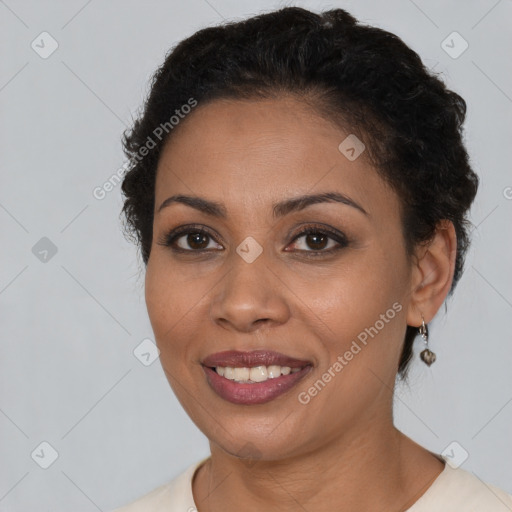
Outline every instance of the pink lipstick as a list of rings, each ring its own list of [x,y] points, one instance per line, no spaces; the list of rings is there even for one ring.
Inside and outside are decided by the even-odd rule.
[[[277,352],[265,350],[257,350],[252,352],[226,351],[210,355],[203,360],[202,364],[210,387],[222,398],[232,403],[243,405],[253,405],[266,403],[282,395],[294,387],[312,368],[312,362],[298,359]]]

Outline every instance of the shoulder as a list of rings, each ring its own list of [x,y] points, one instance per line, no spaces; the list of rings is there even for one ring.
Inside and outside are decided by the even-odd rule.
[[[423,496],[410,508],[407,512],[450,512],[454,510],[465,510],[473,512],[512,512],[512,496],[503,490],[482,480],[474,474],[460,468],[454,469],[447,462],[445,468]]]
[[[154,489],[136,500],[125,505],[110,512],[172,512],[176,511],[185,512],[189,512],[196,511],[194,504],[191,484],[194,473],[207,458],[193,464],[171,481]]]

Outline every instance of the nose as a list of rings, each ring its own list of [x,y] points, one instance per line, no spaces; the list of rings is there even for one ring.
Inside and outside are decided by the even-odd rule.
[[[238,255],[234,253],[230,268],[215,288],[210,309],[210,316],[213,321],[225,328],[243,332],[251,332],[263,326],[282,325],[289,319],[290,311],[287,301],[290,291],[276,275],[276,272],[268,267],[263,254],[250,264],[245,261]]]

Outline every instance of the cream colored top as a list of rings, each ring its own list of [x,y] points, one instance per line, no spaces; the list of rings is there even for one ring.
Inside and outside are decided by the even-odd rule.
[[[406,512],[512,512],[512,496],[499,488],[483,482],[471,473],[459,468],[454,470],[447,462],[444,469],[438,476],[427,490]],[[202,460],[191,465],[182,473],[170,482],[157,488],[125,506],[114,510],[112,512],[197,512],[193,497],[192,486],[192,480],[195,472],[209,457]],[[241,505],[240,510],[245,510]]]

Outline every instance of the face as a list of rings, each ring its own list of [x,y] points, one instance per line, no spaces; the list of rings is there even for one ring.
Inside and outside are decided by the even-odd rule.
[[[146,303],[164,371],[181,405],[214,445],[233,455],[243,453],[271,461],[295,456],[381,426],[391,419],[391,395],[406,327],[411,270],[403,239],[398,198],[369,164],[364,153],[351,160],[337,147],[350,134],[315,114],[296,98],[284,97],[278,100],[240,101],[220,100],[198,107],[184,120],[162,151],[157,171],[152,249],[146,271]],[[323,194],[333,199],[296,202],[295,198]],[[191,196],[195,201],[166,199],[177,196]]]

